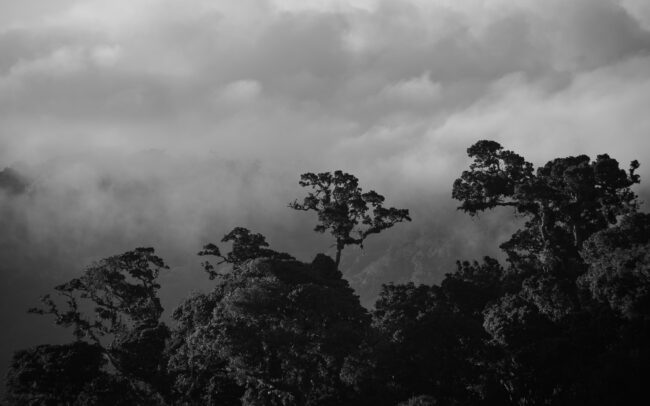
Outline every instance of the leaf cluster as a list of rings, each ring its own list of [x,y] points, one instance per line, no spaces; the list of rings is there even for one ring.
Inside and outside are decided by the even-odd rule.
[[[337,265],[340,252],[346,245],[359,245],[363,247],[363,242],[369,235],[378,233],[393,226],[401,221],[411,221],[408,209],[387,208],[383,206],[385,197],[374,191],[365,192],[359,187],[358,180],[355,176],[341,171],[318,173],[306,173],[302,175],[299,184],[311,190],[301,203],[296,200],[289,205],[292,209],[306,211],[316,211],[319,223],[315,226],[314,231],[321,233],[329,231],[336,240],[337,254]]]
[[[294,260],[292,256],[286,253],[277,251],[270,249],[265,236],[258,233],[254,233],[243,227],[236,227],[222,238],[221,242],[232,242],[232,248],[230,252],[225,255],[222,255],[219,247],[212,243],[206,244],[198,254],[200,256],[213,256],[220,259],[217,265],[227,263],[232,265],[238,267],[253,259],[264,258],[279,260]],[[215,279],[218,275],[213,264],[208,261],[201,263],[210,279]]]

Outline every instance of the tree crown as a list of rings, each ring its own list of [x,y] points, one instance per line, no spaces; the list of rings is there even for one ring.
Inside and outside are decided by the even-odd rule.
[[[359,245],[363,248],[363,242],[369,235],[378,233],[403,221],[411,221],[408,209],[386,208],[382,205],[386,198],[374,191],[364,193],[355,176],[338,170],[334,172],[308,173],[301,175],[299,185],[312,189],[300,204],[297,199],[288,206],[294,209],[306,211],[316,211],[319,223],[315,226],[314,231],[321,233],[329,231],[336,240],[337,256],[337,266],[340,260],[340,253],[346,245]]]

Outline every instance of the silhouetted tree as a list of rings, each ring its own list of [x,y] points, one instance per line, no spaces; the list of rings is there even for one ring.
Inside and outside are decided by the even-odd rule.
[[[67,346],[45,346],[15,354],[11,374],[23,378],[9,382],[10,391],[18,390],[11,385],[27,380],[22,370],[27,368],[59,371],[71,382],[67,385],[71,388],[94,386],[97,393],[116,385],[130,390],[124,399],[137,398],[139,404],[161,403],[168,389],[166,379],[164,353],[169,330],[159,319],[163,311],[157,292],[160,287],[156,280],[161,269],[168,268],[163,260],[155,255],[153,248],[140,248],[104,259],[87,268],[82,276],[55,287],[57,298],[47,295],[42,298],[44,308],[29,309],[33,313],[54,315],[56,324],[66,327],[72,327],[77,343]],[[88,356],[88,367],[94,370],[79,376],[73,369],[77,367],[63,362],[57,367],[57,354],[62,354],[61,358],[81,363],[81,358]],[[39,391],[51,384],[46,382],[55,375],[36,376],[32,395],[37,396],[50,396]],[[84,402],[93,402],[93,396],[86,392]],[[110,375],[103,366],[110,362],[110,367],[115,373]],[[91,361],[97,356],[106,357],[100,362]],[[65,389],[66,399],[74,391]],[[62,398],[54,403],[59,404],[67,402]],[[99,380],[91,380],[92,376],[97,376]]]
[[[624,218],[619,225],[596,233],[584,244],[582,255],[589,266],[588,271],[581,277],[579,282],[587,289],[595,299],[609,305],[613,310],[626,319],[650,319],[650,214],[638,213]]]
[[[595,161],[584,155],[555,159],[534,171],[532,165],[514,152],[505,149],[497,142],[484,140],[476,143],[467,150],[469,156],[474,159],[470,167],[454,182],[452,197],[462,202],[460,209],[472,215],[500,206],[510,206],[515,208],[517,214],[525,217],[527,221],[524,229],[515,234],[511,240],[502,246],[508,253],[512,262],[519,262],[534,259],[548,268],[566,265],[567,261],[576,258],[585,239],[595,232],[616,223],[618,216],[637,211],[637,195],[629,188],[640,180],[635,171],[640,164],[633,160],[627,173],[619,167],[618,162],[607,155],[599,155]]]
[[[204,246],[202,251],[197,254],[201,256],[213,256],[221,259],[216,265],[226,263],[231,264],[236,267],[240,266],[246,262],[253,259],[264,258],[282,260],[294,260],[292,256],[286,253],[278,252],[268,248],[269,244],[266,241],[266,237],[258,233],[253,233],[249,230],[243,227],[236,227],[225,235],[221,241],[224,242],[232,242],[232,248],[230,252],[223,256],[217,245],[211,243]],[[213,279],[218,275],[213,264],[208,261],[201,263],[211,279]]]
[[[348,359],[342,376],[359,394],[365,405],[393,405],[407,400],[415,394],[426,394],[428,399],[441,404],[489,404],[485,393],[499,386],[494,382],[488,382],[480,376],[487,373],[486,369],[477,359],[487,359],[484,341],[489,337],[471,311],[464,315],[455,303],[451,302],[445,289],[439,286],[417,286],[411,283],[403,285],[384,285],[373,312],[373,331],[355,356]],[[493,396],[489,401],[495,401]]]
[[[523,405],[552,404],[615,404],[637,392],[638,376],[647,375],[648,369],[632,359],[632,352],[645,361],[649,346],[639,343],[647,339],[647,324],[628,322],[619,317],[637,318],[647,302],[644,271],[648,237],[645,217],[636,213],[638,209],[637,196],[630,188],[640,180],[635,171],[640,164],[633,160],[628,172],[619,168],[618,162],[607,155],[599,155],[594,162],[585,155],[554,159],[536,170],[520,156],[492,141],[479,141],[467,150],[474,161],[454,184],[452,197],[461,201],[460,209],[472,215],[500,206],[514,206],[517,215],[526,218],[525,226],[501,246],[508,255],[509,267],[502,272],[500,290],[491,283],[473,283],[482,292],[473,294],[483,304],[483,327],[491,338],[487,344],[494,347],[492,354],[501,354],[491,365],[492,374],[499,379],[512,404]],[[469,275],[474,281],[493,280],[489,272],[482,277],[476,274]],[[457,284],[449,275],[442,285],[448,288]],[[457,300],[462,296],[452,295],[450,299]]]
[[[330,258],[320,254],[311,264],[263,258],[248,262],[229,273],[216,276],[217,285],[211,293],[194,296],[173,312],[177,325],[173,332],[170,368],[175,375],[178,396],[203,404],[237,404],[237,396],[244,405],[337,405],[349,401],[347,392],[339,377],[340,371],[346,357],[356,349],[365,333],[369,320],[367,313]]]
[[[42,345],[30,349],[18,351],[13,358],[7,378],[7,399],[11,405],[49,405],[72,404],[76,402],[82,392],[88,389],[91,383],[103,375],[102,369],[107,362],[100,347],[96,345],[83,342],[77,342],[67,345]]]
[[[455,272],[446,274],[441,284],[442,291],[449,305],[459,314],[479,320],[483,318],[482,313],[486,305],[496,300],[508,291],[509,287],[506,278],[506,271],[495,258],[485,257],[482,264],[477,261],[471,263],[467,261],[457,261],[457,268]]]
[[[411,221],[408,209],[383,208],[384,197],[374,191],[363,193],[355,176],[341,171],[336,171],[332,173],[326,172],[317,174],[307,173],[301,175],[300,185],[312,189],[302,203],[295,201],[288,206],[294,209],[306,211],[316,211],[319,222],[313,230],[322,233],[329,231],[336,240],[336,265],[340,265],[341,253],[346,245],[358,245],[362,246],[365,239],[372,234],[378,233],[402,221]]]
[[[118,336],[140,325],[157,325],[163,310],[156,292],[160,287],[156,280],[161,269],[168,268],[163,260],[155,255],[153,248],[138,248],[138,249],[104,259],[90,266],[80,278],[75,278],[54,288],[57,294],[66,301],[63,309],[48,294],[41,299],[45,308],[31,308],[30,312],[38,314],[54,314],[56,324],[66,327],[73,327],[75,338],[80,339],[87,338],[100,345],[99,338],[107,335]],[[89,302],[94,306],[91,312],[92,318],[88,318],[80,307],[80,301]]]

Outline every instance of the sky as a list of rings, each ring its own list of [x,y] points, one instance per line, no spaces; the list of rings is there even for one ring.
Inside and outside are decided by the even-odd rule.
[[[92,261],[139,246],[154,246],[173,268],[163,279],[165,303],[171,308],[191,289],[206,288],[195,253],[207,242],[216,242],[234,226],[246,226],[266,235],[273,246],[308,261],[318,251],[333,252],[329,238],[312,233],[314,216],[289,210],[287,204],[302,193],[297,183],[301,173],[341,169],[357,176],[365,190],[374,189],[387,197],[387,204],[411,209],[413,220],[368,241],[365,252],[352,252],[342,264],[353,285],[367,296],[386,281],[436,281],[452,269],[435,266],[436,259],[473,258],[498,253],[496,246],[514,229],[505,212],[473,220],[457,212],[450,196],[452,182],[469,163],[465,149],[479,139],[493,139],[538,165],[560,156],[608,153],[626,166],[633,159],[640,160],[642,181],[650,176],[650,2],[643,0],[361,0],[357,1],[253,0],[222,1],[206,0],[0,0],[0,171],[8,166],[25,180],[26,189],[0,188],[0,323],[9,326],[0,341],[0,364],[7,365],[12,350],[63,336],[45,329],[48,322],[23,313],[54,285],[77,275]]]

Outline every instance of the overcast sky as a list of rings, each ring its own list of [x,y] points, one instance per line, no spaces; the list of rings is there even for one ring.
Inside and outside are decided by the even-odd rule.
[[[412,208],[415,222],[440,225],[438,241],[447,239],[450,219],[458,219],[450,199],[451,184],[468,162],[464,150],[478,139],[494,139],[538,165],[558,156],[608,153],[626,165],[639,158],[644,182],[650,174],[650,3],[646,0],[459,0],[361,1],[67,0],[0,0],[0,170],[11,166],[30,180],[27,194],[0,193],[1,223],[0,252],[4,323],[18,326],[0,346],[15,346],[24,333],[14,316],[44,288],[32,283],[35,276],[55,279],[76,274],[84,263],[140,245],[155,245],[180,265],[180,251],[192,255],[205,241],[218,239],[234,225],[255,226],[283,249],[306,254],[327,249],[328,240],[311,237],[312,218],[291,213],[285,205],[300,193],[296,182],[301,172],[342,169],[358,176],[363,186],[387,195],[390,204]]]
[[[152,149],[195,161],[211,154],[302,169],[344,167],[369,177],[403,179],[423,186],[433,180],[446,180],[464,157],[464,149],[478,138],[492,138],[540,163],[558,154],[609,152],[622,159],[634,158],[647,149],[650,89],[650,3],[643,0],[471,1],[262,1],[132,0],[126,1],[6,0],[0,1],[0,161],[5,165],[87,157],[91,167],[96,155],[107,158]]]

